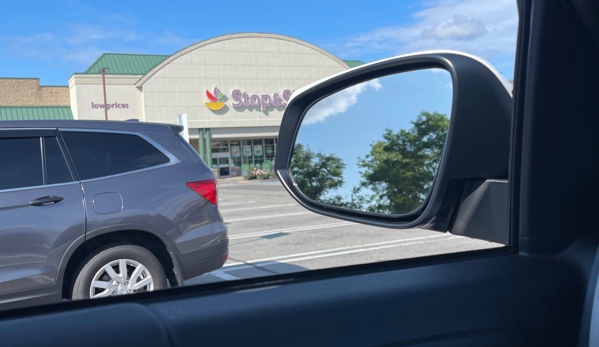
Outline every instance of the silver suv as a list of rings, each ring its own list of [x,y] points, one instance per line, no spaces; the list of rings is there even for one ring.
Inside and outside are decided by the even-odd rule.
[[[184,280],[221,267],[228,257],[227,229],[219,212],[215,177],[194,149],[180,136],[181,126],[131,122],[79,121],[0,121],[0,309],[71,299],[99,298],[162,289],[168,286],[182,286]]]

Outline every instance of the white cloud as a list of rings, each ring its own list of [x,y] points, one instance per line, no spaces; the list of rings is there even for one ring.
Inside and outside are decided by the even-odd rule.
[[[302,122],[302,125],[308,125],[320,122],[324,122],[326,118],[340,114],[345,112],[358,101],[358,96],[370,88],[379,91],[382,87],[378,79],[370,81],[358,84],[338,92],[325,98],[320,101],[309,110]]]
[[[105,51],[95,45],[69,45],[66,41],[51,34],[43,33],[28,36],[0,37],[0,45],[5,46],[10,54],[27,59],[32,60],[59,61],[63,62],[89,65]]]
[[[463,15],[455,14],[451,20],[445,21],[430,28],[423,30],[421,36],[428,39],[445,40],[451,39],[460,40],[472,40],[479,36],[483,36],[487,34],[487,30],[483,21],[475,18],[469,18]]]
[[[95,46],[87,46],[76,50],[72,50],[62,49],[61,55],[61,59],[66,62],[80,63],[81,64],[90,65],[102,54],[106,52],[94,45]]]
[[[498,61],[513,60],[515,54],[517,29],[518,21],[516,0],[495,0],[491,1],[469,0],[435,0],[423,4],[424,8],[413,13],[411,23],[402,25],[376,28],[370,31],[361,33],[340,39],[341,43],[330,44],[325,46],[337,55],[347,59],[376,55],[380,59],[391,56],[425,50],[438,49],[448,49],[466,52],[480,56],[491,61],[494,65]]]
[[[171,32],[167,31],[161,36],[155,39],[155,42],[161,45],[168,46],[173,46],[181,48],[189,46],[192,44],[197,42],[198,40],[189,39],[178,36]]]
[[[0,37],[0,46],[3,46],[9,54],[22,58],[33,60],[49,60],[56,59],[57,53],[60,48],[59,39],[54,35],[47,33],[39,33],[28,36],[6,36]]]
[[[128,28],[129,23],[115,13],[109,22],[96,25],[65,23],[63,27],[59,28],[53,33],[46,32],[33,34],[28,36],[0,36],[0,45],[4,46],[11,55],[32,60],[57,61],[76,64],[82,67],[89,65],[103,53],[113,51],[112,47],[126,47],[135,41],[141,41],[145,36],[136,31]]]
[[[139,51],[131,48],[132,44],[141,42],[147,35],[130,28],[129,22],[122,18],[118,14],[114,14],[109,22],[98,24],[80,24],[66,23],[64,27],[54,33],[47,32],[34,34],[27,36],[0,36],[0,46],[4,46],[10,54],[27,59],[34,60],[56,61],[79,65],[74,69],[87,67],[104,52],[114,52],[135,53]],[[153,40],[158,44],[166,46],[171,46],[180,48],[188,46],[197,41],[177,36],[168,30],[161,36]]]
[[[144,36],[132,30],[122,29],[118,29],[107,26],[83,24],[70,25],[69,34],[63,39],[67,44],[75,46],[88,44],[95,41],[116,40],[124,42],[129,42],[142,39]]]

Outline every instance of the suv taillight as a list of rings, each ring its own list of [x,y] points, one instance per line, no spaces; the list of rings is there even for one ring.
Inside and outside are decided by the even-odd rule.
[[[204,181],[192,182],[186,183],[187,186],[206,199],[212,203],[216,206],[218,206],[217,189],[216,184],[216,180],[206,180]]]

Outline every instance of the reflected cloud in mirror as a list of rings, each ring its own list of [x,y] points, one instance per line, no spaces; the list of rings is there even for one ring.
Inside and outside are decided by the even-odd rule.
[[[309,198],[322,203],[360,211],[391,215],[411,214],[418,211],[430,192],[440,161],[449,125],[452,101],[452,81],[449,72],[439,69],[426,69],[386,76],[361,83],[342,90],[321,100],[308,110],[303,119],[296,141],[291,164],[292,176],[300,191]]]

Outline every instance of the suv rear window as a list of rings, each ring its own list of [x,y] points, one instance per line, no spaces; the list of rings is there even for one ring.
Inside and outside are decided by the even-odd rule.
[[[64,131],[62,134],[80,179],[84,180],[124,173],[147,168],[167,163],[171,160],[167,156],[151,144],[139,136],[133,134],[75,131]]]
[[[178,138],[183,144],[192,154],[198,158],[203,162],[204,162],[202,158],[199,154],[193,147],[189,142],[187,142],[180,134],[176,136],[178,137]]]

